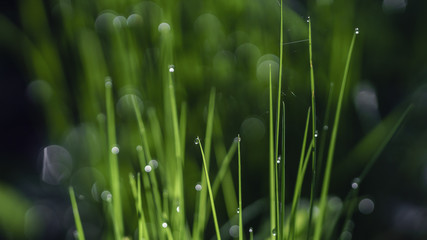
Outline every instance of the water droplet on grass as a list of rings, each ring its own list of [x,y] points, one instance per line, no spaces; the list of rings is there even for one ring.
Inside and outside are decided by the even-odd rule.
[[[316,130],[314,136],[316,139],[318,136],[318,130]]]
[[[168,226],[169,225],[165,222],[163,222],[162,225],[163,228],[167,228]]]
[[[354,178],[356,179],[353,179],[351,186],[353,189],[357,189],[359,187],[360,179],[358,178]]]
[[[112,199],[112,194],[108,191],[103,191],[101,194],[101,199],[105,201],[110,202]]]
[[[329,125],[324,125],[323,128],[324,131],[327,131],[329,127],[327,126]]]
[[[119,149],[117,146],[114,146],[111,150],[112,153],[116,155],[118,154],[120,150]]]
[[[169,32],[171,28],[169,24],[164,22],[160,24],[159,23],[158,30],[160,32]]]
[[[202,185],[199,183],[195,185],[195,190],[197,191],[201,191],[202,189]]]
[[[308,16],[306,21],[307,21],[308,24],[310,21],[310,16]]]
[[[146,173],[147,172],[148,173],[152,171],[152,167],[150,165],[146,165],[144,169]]]
[[[179,214],[180,210],[180,208],[181,207],[177,206],[176,210]]]
[[[252,233],[253,232],[253,228],[251,226],[249,229],[249,233]]]
[[[143,149],[141,145],[138,145],[136,148],[137,151],[142,151]]]
[[[359,33],[359,28],[355,28],[355,34],[358,35]]]
[[[112,81],[111,77],[107,76],[105,79],[105,87],[107,88],[111,88],[112,86]]]
[[[169,65],[168,68],[170,73],[173,73],[175,68],[175,66],[173,65]]]
[[[272,235],[275,236],[276,236],[276,231],[275,227],[272,231]]]
[[[238,207],[236,211],[239,215],[240,212],[240,209]]]
[[[281,160],[281,156],[279,155],[277,159],[277,164],[280,164]]]
[[[200,138],[198,137],[196,137],[194,141],[194,144],[198,145],[200,142]]]
[[[235,137],[234,139],[234,142],[241,142],[241,137],[237,136],[239,137]]]

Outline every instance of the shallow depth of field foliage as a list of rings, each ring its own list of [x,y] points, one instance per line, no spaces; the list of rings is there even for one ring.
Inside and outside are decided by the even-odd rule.
[[[308,1],[286,0],[148,1],[20,0],[12,10],[0,16],[0,49],[6,58],[1,63],[17,65],[19,79],[25,79],[25,101],[36,114],[25,121],[39,130],[42,141],[33,141],[29,159],[16,159],[34,171],[19,172],[18,164],[3,165],[0,181],[0,238],[13,239],[354,239],[424,239],[427,235],[426,200],[427,178],[425,117],[427,68],[425,63],[427,34],[418,17],[425,4],[411,1],[315,0]]]

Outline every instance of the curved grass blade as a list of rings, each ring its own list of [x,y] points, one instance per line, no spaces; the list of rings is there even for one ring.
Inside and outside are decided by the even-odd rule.
[[[331,135],[331,139],[329,147],[326,165],[323,183],[320,200],[319,207],[319,214],[318,219],[316,223],[314,235],[314,240],[319,240],[321,237],[323,221],[326,211],[326,204],[331,172],[332,168],[333,158],[336,142],[336,138],[339,124],[340,116],[345,89],[347,81],[347,75],[348,75],[351,58],[352,53],[356,38],[358,32],[354,32],[347,57],[342,83],[338,100],[333,129]]]
[[[218,222],[217,219],[215,207],[214,200],[212,192],[211,184],[210,183],[208,170],[206,162],[205,156],[201,142],[198,136],[196,139],[196,140],[200,148],[201,153],[204,167],[204,171],[206,176],[206,181],[209,195],[211,204],[213,218],[216,232],[217,238],[218,240],[222,240],[221,239]]]

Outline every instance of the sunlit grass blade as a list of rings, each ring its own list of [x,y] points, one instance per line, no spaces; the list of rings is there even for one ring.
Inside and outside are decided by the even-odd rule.
[[[134,175],[130,173],[129,175],[129,179],[131,187],[132,194],[135,202],[138,221],[138,239],[148,238],[148,234],[147,227],[146,225],[144,212],[142,207],[141,190],[141,182],[140,177],[141,179],[140,173],[138,173],[136,179],[137,179],[135,182],[135,177]]]
[[[270,205],[270,223],[271,239],[275,239],[275,234],[272,233],[275,231],[276,225],[276,199],[275,194],[276,190],[275,185],[275,169],[274,148],[274,144],[273,121],[273,107],[272,84],[272,80],[271,63],[269,66],[269,173]]]
[[[313,146],[312,151],[313,149],[312,158],[312,178],[310,196],[309,217],[307,231],[307,240],[309,239],[311,232],[312,219],[313,211],[314,198],[316,186],[317,165],[316,156],[317,147],[316,145],[317,139],[318,132],[317,134],[316,117],[316,106],[315,95],[314,72],[313,66],[312,49],[312,45],[311,24],[311,20],[309,16],[308,20],[309,30],[309,53],[310,71],[311,93],[311,99],[312,121],[312,136]]]
[[[208,114],[205,139],[205,154],[206,166],[209,172],[210,162],[210,155],[212,139],[213,125],[215,105],[215,90],[213,87],[211,90],[210,97],[209,101]],[[206,212],[207,206],[206,208],[207,192],[203,190],[200,194],[200,199],[198,209],[198,225],[197,236],[201,236],[203,234],[205,227],[207,223]],[[206,187],[207,181],[207,175],[202,175],[201,181],[202,189]]]
[[[76,200],[74,191],[72,187],[70,185],[69,189],[69,193],[71,201],[74,218],[77,232],[78,240],[83,240],[85,239],[82,225],[80,217]]]
[[[321,238],[323,221],[325,216],[326,211],[326,207],[327,197],[330,181],[330,177],[332,168],[333,158],[335,148],[338,129],[341,111],[347,79],[351,58],[352,53],[358,31],[353,34],[350,46],[345,67],[344,72],[342,83],[340,90],[334,121],[328,153],[323,182],[319,206],[319,214],[316,223],[314,235],[314,240],[318,240]]]
[[[296,236],[294,236],[295,226],[295,216],[301,191],[302,184],[304,177],[307,161],[308,163],[308,158],[306,157],[310,156],[313,144],[313,140],[311,142],[308,153],[306,155],[306,145],[308,134],[309,125],[310,119],[310,107],[307,112],[306,122],[304,134],[301,151],[299,165],[297,173],[297,180],[295,186],[290,217],[289,224],[289,228],[288,239],[292,239]]]
[[[239,240],[243,240],[243,219],[242,214],[243,216],[242,199],[242,186],[241,167],[241,158],[240,145],[241,139],[239,134],[237,138],[238,152],[238,177],[239,195],[239,236]]]
[[[138,128],[141,136],[143,147],[138,150],[138,154],[141,170],[141,172],[148,172],[145,168],[146,166],[150,168],[148,175],[148,178],[146,176],[147,174],[143,174],[143,178],[149,179],[152,185],[151,189],[154,199],[155,210],[153,209],[151,210],[156,212],[157,225],[161,223],[162,209],[160,194],[156,177],[154,172],[151,171],[152,166],[148,166],[148,161],[152,160],[151,155],[147,134],[144,122],[143,122],[140,110],[137,105],[136,101],[135,96],[132,96],[132,101],[135,114],[138,125]]]
[[[160,206],[156,206],[161,202],[155,203],[153,196],[153,189],[151,186],[149,177],[146,173],[145,167],[147,164],[142,147],[138,146],[137,149],[138,157],[141,167],[142,170],[144,174],[142,174],[142,181],[144,188],[144,193],[148,210],[148,215],[150,219],[151,223],[149,226],[150,226],[151,233],[153,238],[159,238],[158,234],[160,229],[161,221],[161,215]]]
[[[173,190],[173,199],[179,201],[182,212],[185,212],[184,191],[183,166],[184,160],[183,161],[182,145],[180,135],[180,129],[178,119],[178,113],[176,104],[175,89],[173,79],[173,75],[174,69],[172,72],[169,67],[168,82],[167,87],[169,91],[168,92],[169,103],[170,111],[172,119],[173,141],[173,147],[175,151],[175,155],[176,163],[175,161],[176,171],[170,172],[175,174],[174,178],[173,187],[171,186],[170,190]],[[184,225],[185,219],[184,214],[176,214],[175,211],[173,217],[179,218],[179,223]],[[174,231],[174,235],[178,237],[184,232],[180,232],[181,227],[179,227],[178,231]]]
[[[112,92],[112,83],[111,78],[107,77],[106,79],[105,86],[106,103],[107,121],[108,150],[109,162],[110,166],[111,184],[113,198],[112,202],[113,212],[113,222],[114,232],[116,239],[120,239],[123,235],[123,223],[120,184],[119,169],[117,156],[118,150],[116,141],[116,132],[115,123],[114,108]]]
[[[203,162],[204,170],[205,176],[206,174],[206,182],[208,190],[210,200],[212,211],[213,219],[215,227],[215,229],[217,237],[218,240],[222,240],[221,239],[217,217],[216,212],[212,190],[210,182],[208,170],[206,162],[205,156],[201,142],[199,138],[197,137],[196,141],[200,148],[201,153]]]

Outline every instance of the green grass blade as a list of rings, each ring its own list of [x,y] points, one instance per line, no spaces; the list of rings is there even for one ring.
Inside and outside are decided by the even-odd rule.
[[[159,203],[155,203],[153,196],[153,189],[150,184],[150,180],[148,174],[146,173],[144,168],[147,164],[143,151],[142,147],[138,146],[140,147],[137,147],[138,158],[143,172],[142,177],[142,181],[144,188],[144,194],[146,198],[146,202],[148,210],[148,215],[151,221],[150,228],[153,238],[159,238],[158,234],[160,229],[161,221],[161,213]]]
[[[230,173],[230,169],[229,167],[237,148],[237,141],[235,140],[232,144],[224,158],[221,162],[221,164],[212,185],[212,190],[214,198],[215,199],[221,185],[224,189],[224,184],[231,184],[234,182],[230,181],[226,182],[227,180],[227,173]],[[208,219],[210,215],[210,207],[208,204],[206,207],[206,217],[204,218]],[[238,206],[237,202],[235,209],[234,207],[230,218],[236,215],[236,209]],[[230,204],[226,200],[225,204]],[[233,191],[232,194],[235,194],[235,191]],[[238,139],[237,136],[236,139]]]
[[[129,180],[133,197],[135,202],[136,210],[138,221],[138,239],[148,238],[148,233],[145,221],[145,218],[142,206],[141,192],[141,188],[140,173],[137,174],[136,180],[135,181],[135,177],[131,172],[129,175]]]
[[[209,102],[208,114],[205,139],[205,157],[207,169],[209,170],[210,162],[210,155],[212,139],[213,124],[215,104],[215,90],[213,87],[211,90]],[[203,190],[200,195],[200,199],[198,209],[198,229],[197,236],[201,236],[203,234],[205,227],[207,223],[206,213],[207,207],[206,208],[207,192]],[[201,183],[202,189],[206,187],[207,182],[206,175],[202,175]]]
[[[283,61],[283,23],[284,22],[283,15],[283,0],[281,0],[280,3],[280,41],[279,46],[280,44],[279,63],[279,74],[277,94],[277,103],[276,132],[275,137],[276,135],[275,142],[275,159],[278,160],[279,156],[279,139],[281,108],[281,99],[282,83]],[[276,222],[277,226],[280,226],[281,218],[280,220],[280,215],[279,188],[279,184],[278,167],[276,163],[276,173],[275,177],[276,187]],[[276,229],[277,233],[277,238],[281,240],[281,233],[280,229]]]
[[[282,150],[281,161],[283,162],[281,166],[282,166],[281,173],[281,178],[280,182],[281,186],[280,192],[281,190],[280,197],[280,208],[279,235],[282,239],[284,235],[283,233],[285,220],[285,207],[286,201],[285,197],[286,189],[286,165],[285,144],[285,114],[285,104],[286,103],[282,102],[282,109],[283,107],[282,115],[283,113],[282,120]]]
[[[273,111],[272,88],[271,63],[269,66],[269,161],[270,195],[270,229],[271,239],[274,239],[275,237],[273,233],[276,227],[276,209],[275,202],[276,204],[275,191],[275,168],[274,149],[274,145],[273,122]]]
[[[82,225],[80,217],[76,200],[74,191],[72,187],[70,185],[69,189],[69,193],[71,201],[73,213],[75,221],[76,226],[77,234],[79,240],[83,240],[85,239]]]
[[[123,222],[121,202],[119,169],[117,155],[116,130],[115,125],[114,108],[112,92],[112,83],[111,78],[107,77],[105,84],[106,100],[107,124],[107,129],[109,153],[109,159],[111,179],[111,185],[113,198],[112,202],[113,206],[113,218],[114,232],[116,239],[120,239],[123,235]],[[113,152],[113,147],[115,149]]]
[[[201,153],[203,162],[204,170],[206,177],[206,181],[211,205],[213,218],[216,232],[217,238],[218,240],[222,240],[221,239],[218,222],[217,219],[216,212],[212,190],[210,182],[208,170],[205,158],[205,156],[202,145],[199,138],[197,137],[196,141],[200,148]]]
[[[318,155],[317,164],[317,168],[319,171],[317,174],[316,178],[316,182],[320,182],[322,172],[320,170],[322,169],[323,165],[324,153],[326,146],[326,142],[328,134],[330,113],[332,104],[333,96],[333,90],[334,84],[330,82],[330,85],[328,97],[327,102],[323,124],[322,130],[323,134],[320,134],[319,148]]]
[[[215,145],[214,144],[215,157],[217,164],[219,170],[216,177],[214,181],[213,187],[214,199],[215,199],[219,185],[215,186],[218,181],[221,185],[221,187],[224,199],[228,217],[231,218],[235,215],[236,208],[238,207],[238,202],[234,183],[230,169],[228,167],[229,163],[227,163],[226,168],[224,163],[227,158],[231,161],[237,147],[235,146],[237,145],[235,141],[232,142],[232,145],[227,153],[223,138],[223,132],[218,114],[215,114],[214,128],[214,132],[213,134]]]
[[[229,171],[229,167],[231,160],[232,160],[237,147],[236,141],[235,143],[234,141],[223,160],[219,169],[216,177],[212,185],[212,189],[214,197],[215,198],[220,186],[225,178],[227,171]]]
[[[243,216],[242,199],[242,193],[241,166],[241,159],[240,144],[241,140],[240,139],[240,135],[238,135],[237,146],[238,144],[238,177],[239,195],[239,240],[243,240],[243,219],[242,214]]]
[[[323,221],[326,211],[326,205],[332,167],[334,151],[335,150],[336,138],[339,124],[340,116],[344,95],[351,58],[352,53],[356,38],[357,34],[355,31],[352,39],[349,50],[345,67],[343,78],[338,100],[334,123],[331,135],[331,139],[329,147],[324,177],[319,206],[319,214],[318,219],[316,223],[314,235],[314,240],[318,240],[321,238]]]
[[[297,181],[295,187],[293,199],[289,224],[289,228],[288,239],[292,239],[294,238],[295,218],[295,214],[297,209],[297,205],[299,200],[302,184],[304,177],[306,161],[306,156],[309,156],[310,151],[308,154],[305,154],[306,145],[307,139],[310,120],[310,107],[307,112],[306,122],[303,140],[302,145],[300,158],[297,177]],[[313,142],[311,140],[311,144],[308,150],[312,150],[312,146]]]
[[[308,20],[309,30],[309,51],[310,71],[311,93],[311,99],[312,121],[312,139],[313,143],[312,164],[312,178],[310,194],[309,220],[307,230],[307,240],[308,240],[311,233],[311,225],[313,212],[314,198],[316,186],[316,178],[317,166],[316,155],[317,147],[316,145],[317,139],[318,132],[317,134],[316,117],[316,110],[315,93],[314,74],[312,52],[312,44],[311,25],[311,21],[310,16]]]

